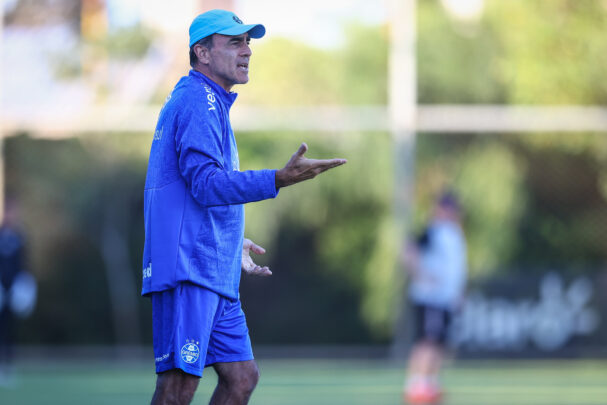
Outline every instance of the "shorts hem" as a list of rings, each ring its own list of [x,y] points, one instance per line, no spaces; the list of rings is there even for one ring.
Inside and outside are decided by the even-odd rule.
[[[165,364],[156,367],[156,375],[173,369],[179,369],[188,374],[193,375],[197,377],[202,378],[203,374],[203,370],[197,368],[187,367],[180,364]]]
[[[252,353],[247,353],[249,354],[242,354],[226,356],[222,356],[213,358],[211,361],[205,364],[205,368],[213,365],[217,363],[227,363],[245,361],[254,360],[254,357]]]

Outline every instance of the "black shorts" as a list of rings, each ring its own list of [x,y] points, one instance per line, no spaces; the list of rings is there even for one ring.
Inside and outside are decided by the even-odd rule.
[[[415,342],[428,341],[444,345],[447,339],[452,318],[451,311],[445,309],[419,304],[413,304],[414,317],[415,321]]]

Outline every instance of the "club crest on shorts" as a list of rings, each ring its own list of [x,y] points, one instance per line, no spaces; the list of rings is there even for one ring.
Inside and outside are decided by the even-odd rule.
[[[198,359],[200,354],[199,348],[197,344],[194,340],[186,340],[186,344],[182,347],[181,352],[181,357],[183,361],[189,364],[195,363]]]

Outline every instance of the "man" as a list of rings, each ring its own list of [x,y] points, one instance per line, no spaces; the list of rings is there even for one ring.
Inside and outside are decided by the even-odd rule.
[[[7,198],[4,207],[4,215],[0,229],[0,386],[10,386],[13,382],[13,362],[14,330],[16,318],[24,318],[30,315],[34,308],[36,297],[36,283],[32,275],[25,271],[24,267],[25,245],[25,238],[21,231],[19,207],[17,200],[13,198]]]
[[[419,240],[405,251],[404,260],[411,277],[409,294],[413,308],[416,328],[415,341],[409,361],[407,384],[405,388],[405,400],[412,404],[433,403],[439,401],[442,395],[438,378],[444,355],[445,345],[453,313],[461,304],[464,291],[467,265],[465,240],[460,224],[460,209],[454,194],[446,192],[438,199],[434,209],[432,222]]]
[[[249,253],[264,254],[263,249],[244,237],[244,203],[276,197],[279,189],[314,177],[323,171],[346,163],[344,159],[313,160],[303,157],[308,148],[304,143],[281,170],[240,171],[238,153],[229,118],[229,111],[237,95],[230,91],[234,85],[247,83],[251,53],[249,38],[260,38],[266,33],[263,24],[246,25],[233,13],[222,10],[212,10],[196,17],[189,28],[190,63],[193,69],[178,82],[161,111],[151,148],[144,198],[146,240],[143,264],[143,295],[151,296],[153,308],[154,348],[158,378],[152,404],[190,404],[205,366],[213,366],[218,375],[218,383],[211,399],[210,404],[246,404],[259,378],[258,368],[253,358],[248,331],[238,292],[241,270],[248,274],[268,276],[271,271],[254,263]]]

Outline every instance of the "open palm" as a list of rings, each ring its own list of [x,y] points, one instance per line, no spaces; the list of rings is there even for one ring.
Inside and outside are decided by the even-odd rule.
[[[241,268],[246,274],[258,276],[269,276],[273,274],[267,266],[262,267],[256,264],[251,257],[250,254],[251,251],[256,254],[264,254],[266,250],[257,245],[250,240],[245,238],[243,242],[242,257],[242,261]]]

